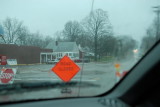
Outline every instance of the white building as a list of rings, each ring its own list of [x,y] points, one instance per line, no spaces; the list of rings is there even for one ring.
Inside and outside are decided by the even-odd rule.
[[[43,53],[45,52],[41,53],[40,58],[41,56],[40,60],[41,58],[41,63],[43,62],[47,62],[47,60],[58,59],[60,59],[65,55],[69,56],[71,59],[79,59],[79,49],[76,43],[77,42],[59,42],[55,41],[57,42],[52,42],[47,45],[46,49],[51,49],[53,50],[52,54],[51,52],[47,53],[49,52]]]
[[[61,58],[65,55],[69,56],[71,59],[79,59],[79,50],[77,44],[76,46],[76,42],[58,42],[57,47],[54,52],[56,54],[56,58],[59,59]]]

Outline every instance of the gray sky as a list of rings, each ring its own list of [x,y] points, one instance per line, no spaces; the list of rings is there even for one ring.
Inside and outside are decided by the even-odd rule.
[[[18,19],[23,21],[24,25],[28,26],[29,30],[32,32],[36,32],[38,31],[44,35],[54,35],[55,32],[63,29],[66,22],[71,20],[75,20],[80,21],[88,15],[91,10],[91,4],[92,0],[0,0],[0,22],[3,20],[7,17],[17,18]],[[158,0],[95,0],[94,5],[94,9],[96,9],[100,8],[108,12],[109,18],[114,29],[115,34],[118,35],[130,35],[134,38],[140,40],[145,33],[145,31],[151,24],[155,15],[155,14],[152,7],[158,5]]]

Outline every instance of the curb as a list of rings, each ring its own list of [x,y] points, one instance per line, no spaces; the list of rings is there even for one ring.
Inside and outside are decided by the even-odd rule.
[[[3,65],[6,66],[24,66],[25,65],[25,66],[29,65],[27,66],[32,65],[40,65],[44,63],[33,63],[35,64],[22,64],[10,65]]]
[[[36,63],[32,64],[17,64],[17,66],[29,65],[41,65],[43,63]]]

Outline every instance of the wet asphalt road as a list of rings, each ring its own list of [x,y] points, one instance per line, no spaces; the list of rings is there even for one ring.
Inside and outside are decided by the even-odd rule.
[[[7,97],[9,101],[10,100],[14,101],[18,100],[35,99],[55,98],[68,97],[87,96],[93,96],[101,94],[107,91],[113,87],[116,84],[117,80],[115,75],[115,71],[116,71],[113,63],[96,63],[90,62],[92,63],[79,64],[81,63],[76,64],[80,67],[81,70],[73,77],[71,81],[76,81],[80,82],[80,80],[83,82],[87,82],[89,83],[98,85],[98,87],[87,86],[85,87],[71,87],[67,88],[72,92],[68,93],[62,93],[63,88],[46,89],[33,91],[28,91],[21,93],[15,93],[11,95],[3,95],[5,96],[1,97],[0,98],[1,101],[4,101],[4,97]],[[38,82],[36,83],[43,82],[54,82],[52,83],[60,82],[64,82],[51,70],[55,65],[53,64],[43,64],[39,65],[34,65],[20,66],[16,66],[17,70],[17,73],[15,77],[14,83],[25,82],[29,83],[31,82],[33,83]],[[121,71],[124,71],[129,70],[129,69],[133,64],[125,62],[121,64]]]
[[[80,67],[80,71],[73,77],[71,81],[79,81],[92,83],[100,85],[101,89],[102,90],[94,92],[94,94],[100,94],[98,93],[104,92],[108,90],[113,87],[116,82],[117,82],[115,74],[116,69],[115,68],[113,63],[91,63],[79,64],[80,63],[76,64]],[[23,82],[45,82],[63,82],[52,70],[51,72],[52,67],[56,66],[53,64],[41,64],[43,65],[38,65],[24,66],[18,67],[18,72],[15,79],[14,83]],[[120,69],[121,71],[125,71],[129,70],[129,68],[128,63],[124,63],[122,64]],[[91,94],[93,94],[92,92]]]

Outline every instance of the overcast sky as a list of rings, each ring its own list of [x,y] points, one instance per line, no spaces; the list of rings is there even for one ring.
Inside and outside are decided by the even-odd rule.
[[[28,26],[29,30],[32,32],[36,32],[38,31],[44,35],[49,35],[53,36],[56,31],[60,31],[63,29],[66,22],[72,20],[76,20],[80,22],[80,21],[88,15],[91,10],[91,6],[92,0],[0,0],[0,22],[6,18],[7,17],[16,18],[19,20],[23,21],[24,25]],[[114,29],[114,33],[117,35],[130,35],[135,38],[139,40],[145,35],[145,31],[151,24],[155,16],[155,14],[152,7],[157,5],[160,3],[159,0],[95,0],[94,4],[93,9],[97,9],[100,8],[108,12],[109,18]]]

